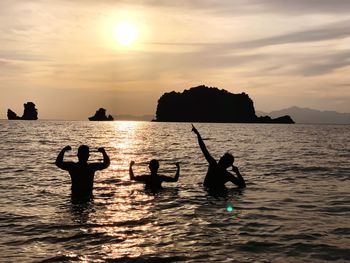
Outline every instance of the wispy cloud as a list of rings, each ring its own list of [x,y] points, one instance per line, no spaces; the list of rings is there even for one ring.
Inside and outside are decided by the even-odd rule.
[[[235,48],[255,48],[272,45],[288,44],[293,43],[313,42],[318,41],[324,41],[336,39],[340,39],[350,37],[350,27],[348,26],[350,23],[350,19],[346,20],[307,30],[302,30],[290,33],[275,36],[271,37],[237,43],[232,44],[231,47]]]
[[[215,48],[219,50],[227,49],[231,50],[259,48],[267,46],[288,44],[297,43],[301,43],[321,41],[325,41],[337,39],[341,39],[350,37],[350,27],[348,26],[350,23],[350,19],[341,21],[305,30],[301,30],[269,37],[239,42],[225,42],[221,43],[205,42],[172,42],[174,43],[166,42],[165,43],[159,42],[152,42],[148,44],[171,46],[193,46],[212,49]]]
[[[146,0],[127,0],[121,1],[105,0],[105,2],[115,2],[127,4],[142,5],[157,7],[162,7],[184,9],[194,12],[200,10],[213,13],[232,15],[241,15],[261,13],[276,13],[281,15],[310,14],[348,14],[350,9],[350,2],[347,0],[338,0],[334,1],[324,0],[289,0],[285,1],[277,0],[237,0],[233,1],[229,0],[192,0],[190,1],[186,0],[168,1]]]

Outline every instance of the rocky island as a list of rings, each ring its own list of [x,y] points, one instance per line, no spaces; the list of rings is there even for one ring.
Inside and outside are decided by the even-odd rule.
[[[102,108],[101,108],[97,110],[94,116],[87,118],[91,121],[112,121],[115,119],[110,115],[106,116],[106,109]]]
[[[257,117],[255,113],[253,102],[246,93],[234,94],[222,89],[201,85],[201,86],[191,88],[180,93],[175,91],[163,94],[158,101],[155,121],[164,122],[205,122],[228,123],[286,123],[290,124],[295,122],[288,115],[273,119],[269,116]]]
[[[37,120],[38,118],[38,112],[36,108],[35,109],[35,104],[32,102],[28,102],[24,104],[24,111],[22,117],[17,116],[17,114],[13,111],[10,109],[8,109],[7,114],[8,120]]]

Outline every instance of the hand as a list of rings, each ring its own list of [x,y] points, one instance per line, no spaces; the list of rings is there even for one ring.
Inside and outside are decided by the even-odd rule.
[[[134,165],[136,163],[133,161],[130,162],[130,167]]]
[[[69,146],[64,147],[63,149],[64,151],[68,151],[72,150],[71,146],[67,145]]]
[[[232,166],[232,171],[236,172],[234,173],[239,173],[238,167],[237,167],[233,165]]]
[[[102,153],[106,151],[105,150],[103,147],[100,147],[100,149],[99,147],[97,151]]]
[[[177,162],[175,164],[177,168],[180,168],[180,164],[181,163]]]
[[[193,132],[198,135],[199,133],[197,129],[195,128],[193,124],[192,125],[192,132]]]

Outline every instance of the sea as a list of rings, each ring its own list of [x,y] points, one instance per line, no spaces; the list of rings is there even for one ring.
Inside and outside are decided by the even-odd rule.
[[[227,182],[227,191],[215,194],[208,193],[202,184],[207,170],[207,164],[189,123],[168,123],[123,121],[103,122],[73,121],[13,121],[1,120],[0,128],[0,262],[7,262],[330,262],[350,262],[350,125],[221,124],[201,123],[194,124],[202,136],[212,156],[217,160],[228,151],[235,156],[235,164],[247,182],[247,188],[239,190]],[[96,173],[93,200],[83,203],[72,202],[70,194],[70,178],[67,172],[56,167],[54,163],[59,151],[68,144],[73,149],[64,156],[66,161],[76,161],[77,148],[82,144],[88,145],[91,150],[90,162],[99,162],[103,158],[96,148],[104,146],[111,159],[111,167]],[[141,183],[130,181],[128,171],[130,161],[135,161],[134,169],[135,175],[148,174],[148,161],[157,158],[160,162],[159,174],[175,176],[176,168],[175,163],[180,162],[181,168],[179,182],[163,183],[164,189],[156,193],[148,192]]]

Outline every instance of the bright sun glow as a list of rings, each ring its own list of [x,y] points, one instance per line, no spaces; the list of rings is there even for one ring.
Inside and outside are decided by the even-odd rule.
[[[118,24],[114,31],[114,35],[116,39],[121,45],[128,46],[135,42],[138,36],[138,31],[137,27],[133,24],[128,22],[122,22]]]

